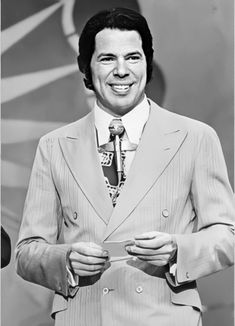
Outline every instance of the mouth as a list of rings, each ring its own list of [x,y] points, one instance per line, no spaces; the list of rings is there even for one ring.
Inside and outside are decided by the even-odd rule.
[[[128,84],[109,84],[113,92],[117,94],[124,95],[128,93],[131,88],[133,84],[134,83],[130,83]]]

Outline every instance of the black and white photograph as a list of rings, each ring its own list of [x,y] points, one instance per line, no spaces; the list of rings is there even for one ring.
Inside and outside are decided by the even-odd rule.
[[[234,244],[235,222],[234,167],[234,2],[230,0],[96,0],[2,0],[1,5],[1,221],[1,326],[234,326]]]

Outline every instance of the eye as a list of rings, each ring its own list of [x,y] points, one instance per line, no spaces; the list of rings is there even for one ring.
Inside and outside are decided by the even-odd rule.
[[[128,61],[133,63],[137,62],[142,58],[138,55],[132,55],[127,58]]]
[[[102,57],[100,60],[100,62],[105,63],[110,63],[114,61],[114,58],[112,57]]]

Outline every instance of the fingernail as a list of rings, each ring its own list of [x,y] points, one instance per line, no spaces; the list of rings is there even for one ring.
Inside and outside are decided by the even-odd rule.
[[[103,251],[103,256],[108,256],[109,254],[110,253],[106,250]]]

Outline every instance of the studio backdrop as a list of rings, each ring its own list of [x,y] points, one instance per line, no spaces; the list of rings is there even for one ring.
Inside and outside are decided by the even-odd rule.
[[[148,96],[161,105],[172,111],[206,122],[214,128],[220,137],[227,165],[230,180],[233,185],[233,2],[229,0],[68,0],[61,1],[48,0],[2,0],[2,224],[11,237],[13,250],[17,240],[30,173],[37,144],[40,137],[51,130],[80,118],[89,111],[94,100],[93,92],[84,89],[82,76],[78,71],[76,60],[78,38],[85,21],[99,10],[119,6],[125,6],[136,10],[143,14],[147,19],[154,38],[154,73],[153,79],[147,90]],[[16,275],[13,252],[10,264],[1,271],[1,288],[2,326],[51,326],[54,322],[49,318],[53,294],[49,290],[25,281]],[[218,274],[203,279],[198,282],[204,309],[203,319],[205,326],[233,326],[233,269],[231,268]]]

